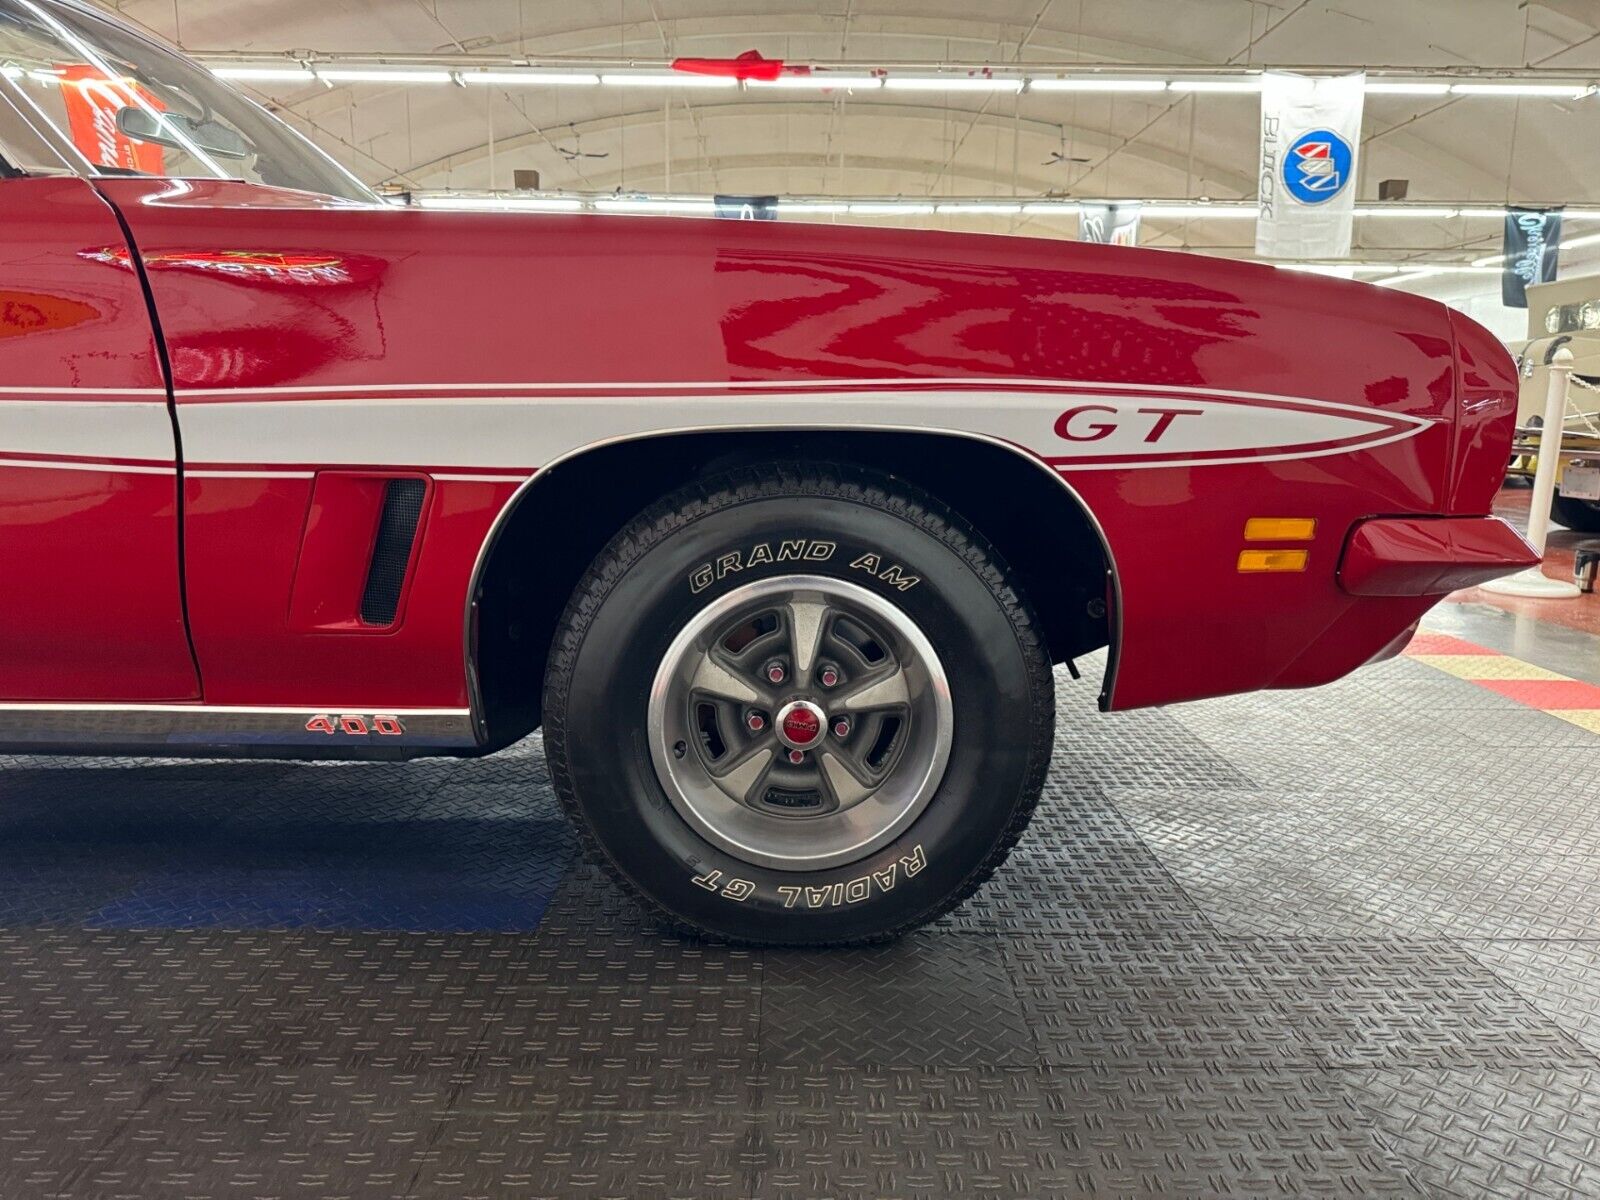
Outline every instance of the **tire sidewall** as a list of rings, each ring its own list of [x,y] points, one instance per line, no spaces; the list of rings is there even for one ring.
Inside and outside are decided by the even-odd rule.
[[[940,907],[986,864],[1036,782],[1041,726],[1047,752],[1051,713],[1038,713],[1037,672],[1003,602],[1004,576],[964,538],[948,539],[914,519],[922,509],[899,515],[884,509],[894,498],[865,491],[854,497],[791,492],[705,509],[650,539],[639,539],[588,615],[570,668],[550,681],[563,721],[551,755],[601,850],[632,883],[679,919],[722,936],[769,941],[831,942],[883,935]],[[831,576],[866,588],[900,608],[932,642],[950,684],[953,718],[951,754],[938,787],[917,819],[894,840],[855,862],[816,871],[787,871],[751,864],[708,843],[679,814],[658,778],[649,748],[647,713],[651,684],[673,638],[702,609],[735,589],[766,578],[800,574]],[[804,556],[779,559],[782,546],[805,545]]]

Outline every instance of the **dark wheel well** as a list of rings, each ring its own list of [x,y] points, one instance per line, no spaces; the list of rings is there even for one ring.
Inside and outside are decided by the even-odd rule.
[[[479,573],[473,664],[491,749],[508,744],[536,728],[546,658],[557,621],[582,573],[615,534],[646,506],[685,483],[729,468],[782,459],[824,461],[871,467],[913,482],[960,513],[989,538],[1020,579],[1045,628],[1052,658],[1058,663],[1109,643],[1113,614],[1107,612],[1109,562],[1099,531],[1079,500],[1034,461],[1001,445],[956,435],[890,432],[778,432],[689,433],[606,445],[560,463],[534,478],[503,523]]]

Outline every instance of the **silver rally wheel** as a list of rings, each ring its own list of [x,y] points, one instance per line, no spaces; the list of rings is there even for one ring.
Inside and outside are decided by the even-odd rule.
[[[890,842],[914,822],[939,786],[951,752],[953,717],[948,679],[930,641],[902,610],[887,599],[849,581],[814,575],[789,575],[743,585],[705,606],[672,640],[655,675],[648,700],[648,738],[655,773],[678,814],[708,842],[744,861],[780,870],[813,871],[853,862]]]

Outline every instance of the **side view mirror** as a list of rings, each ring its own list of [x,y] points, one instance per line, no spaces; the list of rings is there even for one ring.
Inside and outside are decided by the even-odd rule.
[[[187,150],[194,147],[209,154],[232,159],[246,159],[252,151],[243,137],[231,128],[215,121],[198,121],[178,113],[158,113],[142,107],[129,106],[118,109],[116,121],[119,131],[134,141]]]

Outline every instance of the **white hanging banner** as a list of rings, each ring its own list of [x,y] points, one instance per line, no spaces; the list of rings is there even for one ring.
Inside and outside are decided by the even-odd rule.
[[[1256,230],[1256,254],[1270,258],[1343,258],[1350,252],[1355,196],[1355,182],[1364,93],[1364,72],[1325,78],[1269,71],[1263,75],[1258,219]]]

